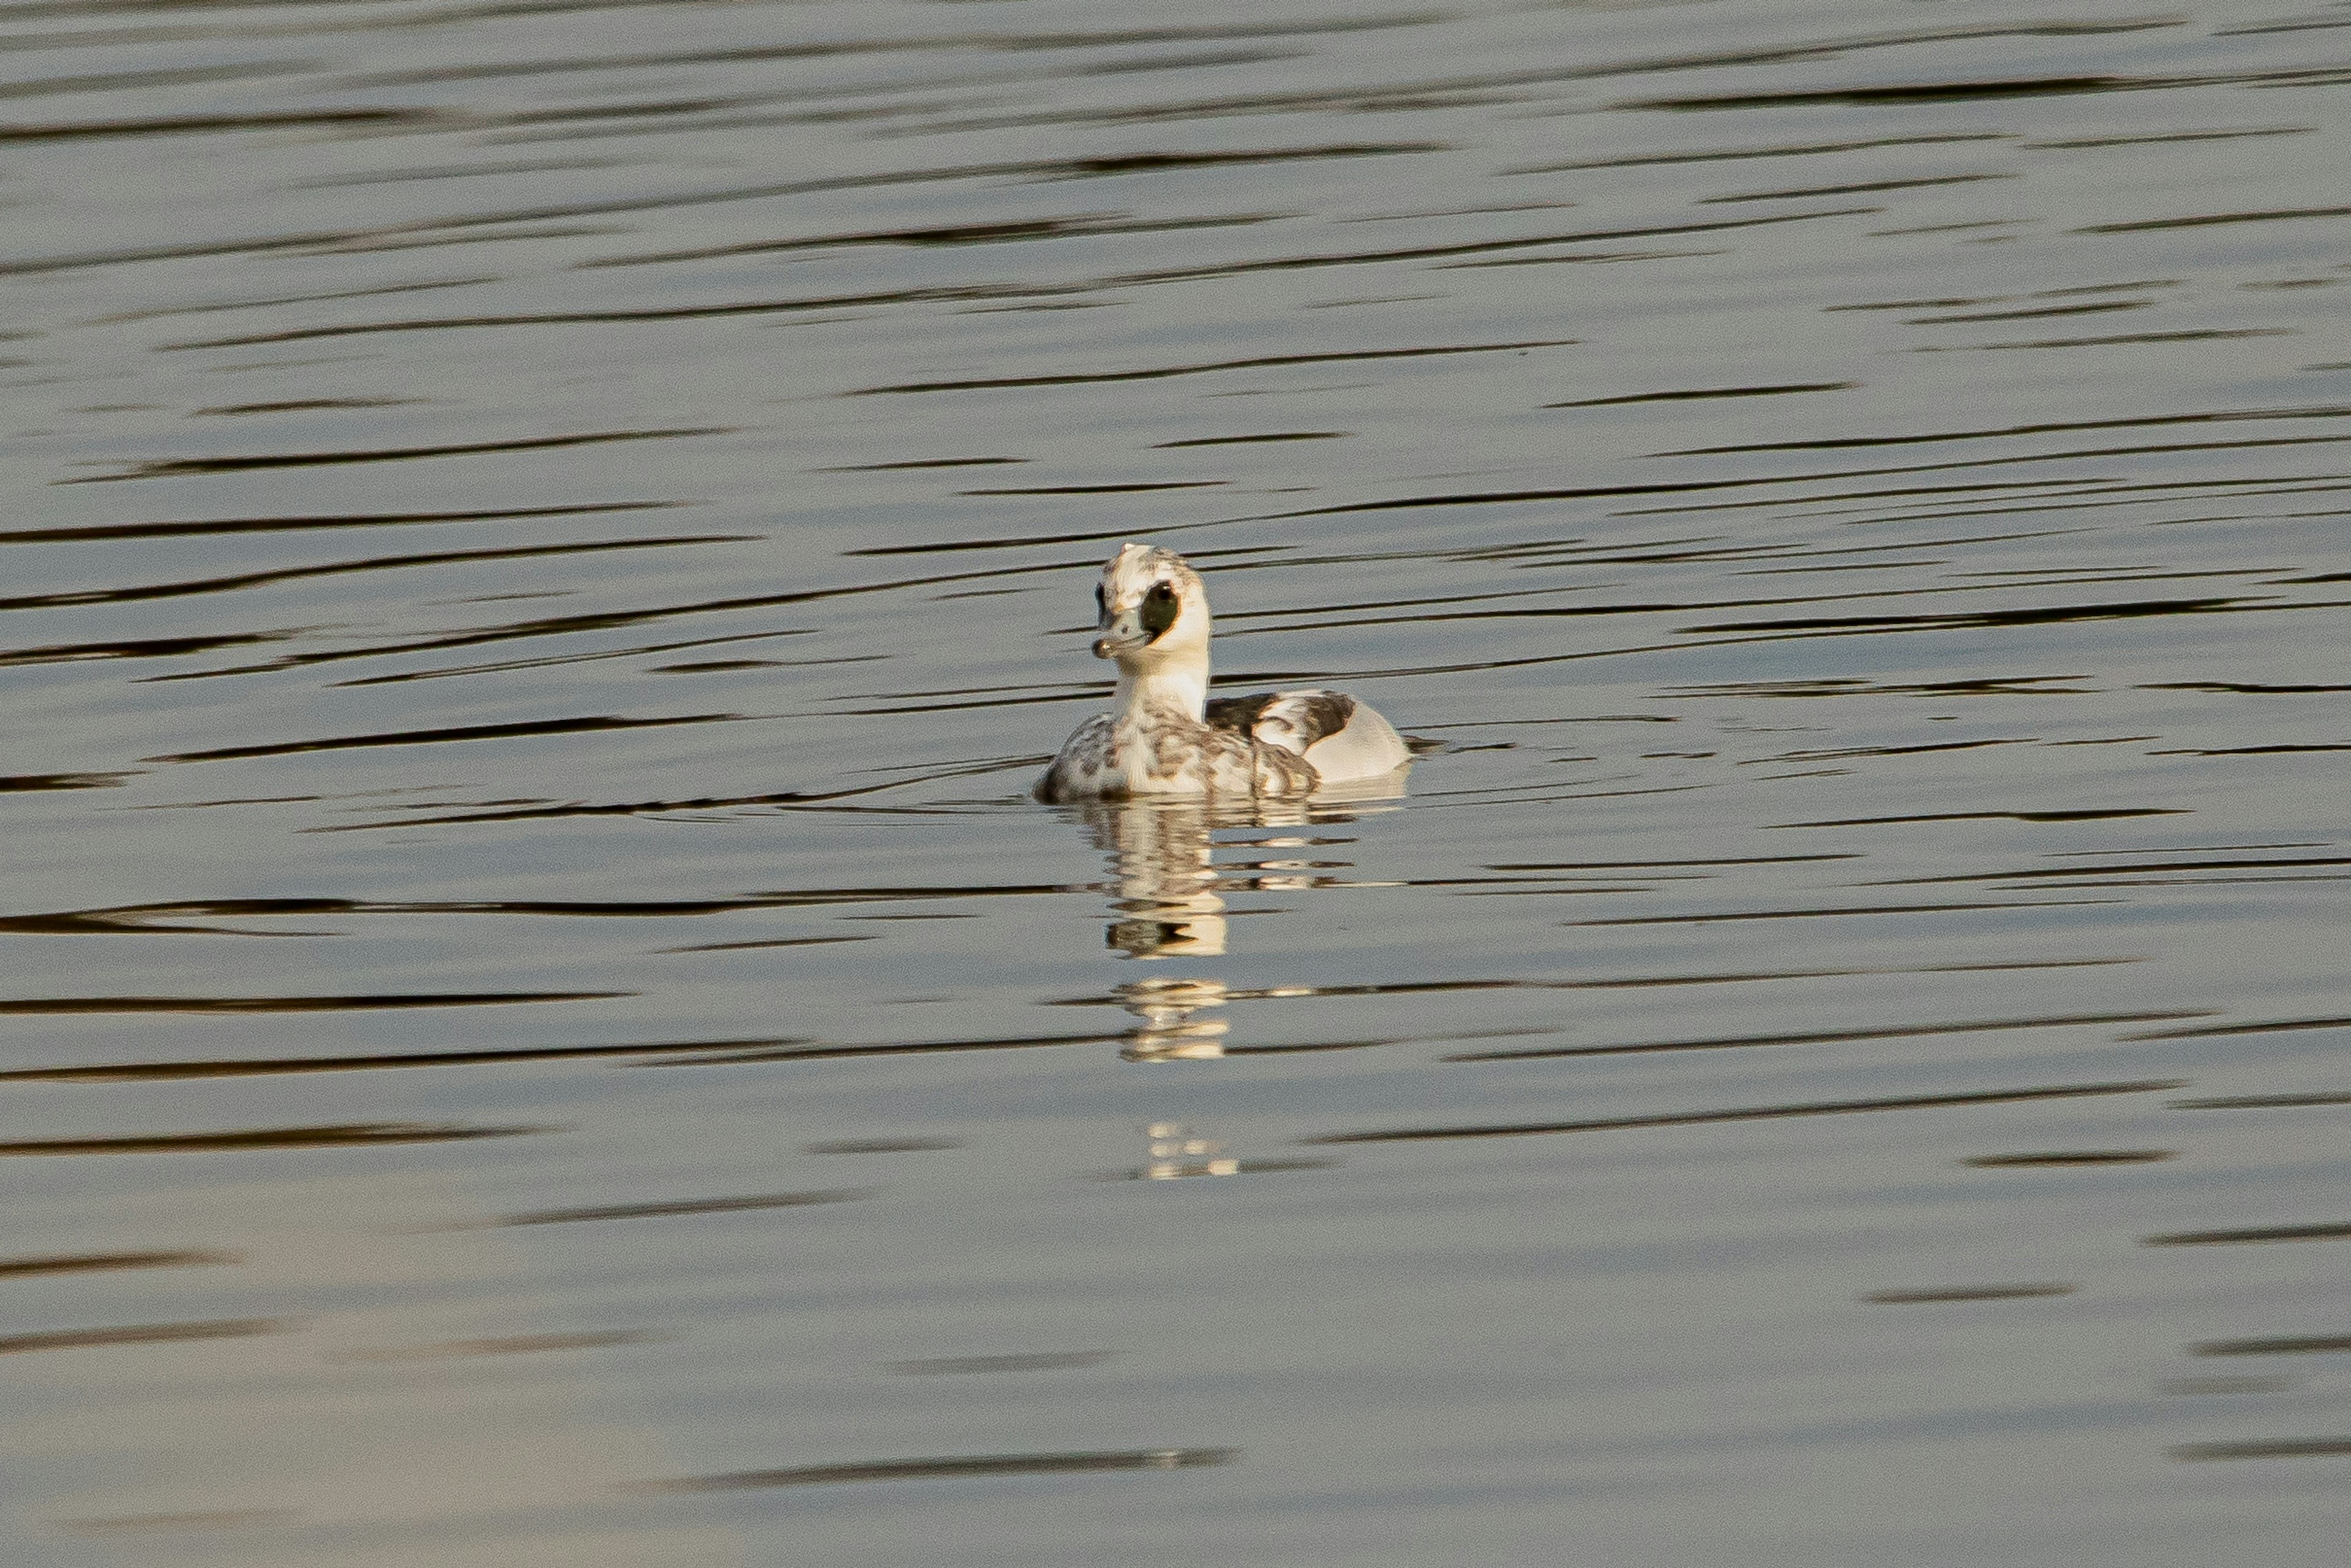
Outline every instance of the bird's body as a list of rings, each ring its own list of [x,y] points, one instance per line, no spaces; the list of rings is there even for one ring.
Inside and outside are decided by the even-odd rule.
[[[1350,696],[1321,691],[1280,692],[1209,702],[1207,697],[1211,623],[1204,586],[1195,570],[1172,550],[1129,543],[1103,569],[1098,599],[1097,657],[1115,658],[1120,667],[1116,713],[1091,718],[1073,734],[1035,789],[1039,798],[1052,801],[1135,797],[1294,797],[1395,774],[1410,761],[1410,750],[1384,717]]]

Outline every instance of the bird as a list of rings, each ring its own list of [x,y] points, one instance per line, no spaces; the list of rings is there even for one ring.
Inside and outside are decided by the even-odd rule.
[[[1320,690],[1274,692],[1211,701],[1207,696],[1212,622],[1205,585],[1198,574],[1176,551],[1129,541],[1102,568],[1095,593],[1098,635],[1092,652],[1117,663],[1116,713],[1091,717],[1074,732],[1033,789],[1046,802],[1155,797],[1237,799],[1296,797],[1395,775],[1412,760],[1409,747],[1384,716],[1350,695]]]

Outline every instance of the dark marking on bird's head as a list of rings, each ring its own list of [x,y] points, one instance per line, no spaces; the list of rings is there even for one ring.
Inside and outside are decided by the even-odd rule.
[[[1173,583],[1163,580],[1154,584],[1145,593],[1142,601],[1140,618],[1143,625],[1153,640],[1158,639],[1175,623],[1181,612],[1181,597]]]

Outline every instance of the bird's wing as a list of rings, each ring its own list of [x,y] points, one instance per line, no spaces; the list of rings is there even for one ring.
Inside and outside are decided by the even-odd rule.
[[[1302,756],[1315,743],[1343,729],[1356,710],[1355,700],[1343,695],[1317,690],[1255,694],[1243,697],[1216,699],[1207,704],[1206,721],[1212,727],[1232,731]]]

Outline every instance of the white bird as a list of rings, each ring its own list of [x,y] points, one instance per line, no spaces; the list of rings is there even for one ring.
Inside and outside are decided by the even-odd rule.
[[[1092,653],[1118,663],[1117,712],[1091,718],[1073,734],[1034,789],[1040,800],[1058,801],[1137,797],[1294,797],[1395,774],[1411,761],[1410,750],[1393,727],[1369,706],[1340,694],[1310,689],[1207,701],[1211,619],[1203,580],[1178,554],[1162,548],[1127,542],[1104,567],[1096,592],[1099,635]]]

